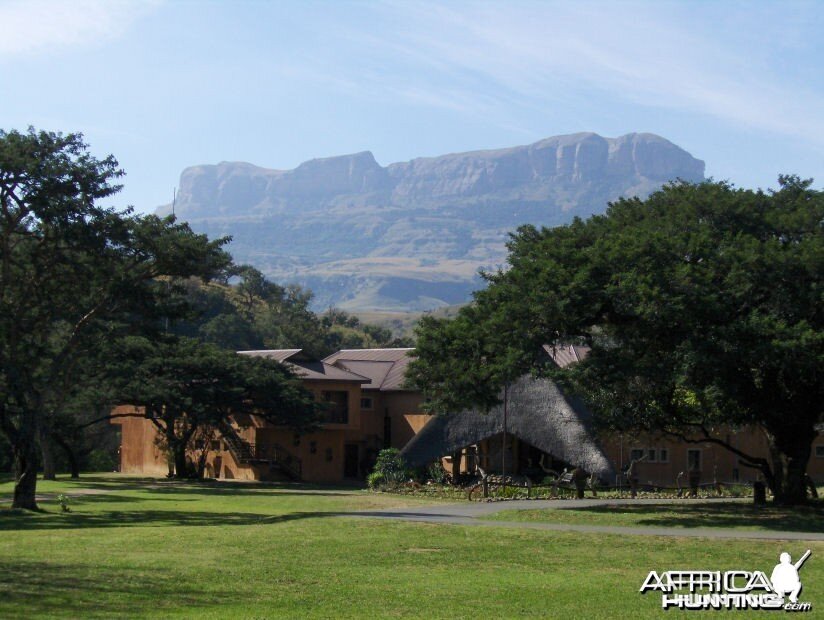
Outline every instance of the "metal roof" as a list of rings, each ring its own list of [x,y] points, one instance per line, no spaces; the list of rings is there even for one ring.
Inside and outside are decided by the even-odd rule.
[[[368,390],[392,391],[407,390],[403,385],[405,377],[405,371],[412,358],[413,348],[388,348],[384,349],[344,349],[330,355],[322,361],[369,378],[370,382],[362,388]]]
[[[334,381],[355,382],[363,384],[370,382],[370,378],[350,371],[346,369],[318,360],[313,360],[302,353],[302,349],[284,349],[276,350],[239,351],[238,354],[273,359],[288,366],[297,376],[303,379]]]
[[[407,356],[415,348],[374,348],[370,349],[342,349],[330,355],[322,360],[328,363],[333,363],[339,359],[357,360],[364,361],[390,361],[395,362],[401,360]]]

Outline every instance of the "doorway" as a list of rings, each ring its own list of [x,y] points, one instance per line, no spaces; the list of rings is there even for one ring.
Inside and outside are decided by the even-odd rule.
[[[359,478],[359,446],[356,444],[345,444],[344,449],[344,478]]]

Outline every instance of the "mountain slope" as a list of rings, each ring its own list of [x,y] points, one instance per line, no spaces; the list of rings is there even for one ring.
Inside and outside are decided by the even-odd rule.
[[[314,289],[318,308],[334,304],[350,310],[423,310],[464,301],[478,284],[477,269],[494,267],[504,261],[506,234],[520,224],[556,225],[604,211],[607,201],[623,196],[646,196],[666,182],[678,178],[692,181],[703,180],[704,163],[665,139],[652,134],[630,134],[614,139],[586,133],[548,138],[526,146],[445,155],[380,166],[370,152],[307,161],[292,170],[270,170],[239,162],[189,167],[182,173],[175,213],[197,230],[215,236],[230,234],[234,239],[230,249],[238,261],[251,263],[279,282],[297,281]]]

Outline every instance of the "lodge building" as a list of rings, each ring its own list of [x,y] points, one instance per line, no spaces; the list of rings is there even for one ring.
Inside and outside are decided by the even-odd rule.
[[[412,466],[422,466],[440,460],[453,475],[475,471],[479,466],[490,472],[505,470],[540,479],[544,471],[580,467],[598,476],[605,484],[615,485],[631,461],[637,461],[635,468],[639,483],[672,487],[681,472],[700,471],[702,482],[744,482],[756,480],[759,472],[742,465],[736,456],[724,448],[710,443],[688,443],[654,435],[595,435],[590,413],[581,401],[559,389],[551,380],[525,377],[507,387],[505,403],[487,412],[467,411],[434,416],[422,412],[422,394],[404,385],[404,376],[413,348],[341,350],[321,360],[311,359],[301,349],[245,351],[240,354],[270,358],[291,368],[318,400],[327,404],[321,425],[312,432],[298,434],[287,428],[274,426],[254,416],[236,416],[229,431],[196,448],[206,451],[206,476],[225,479],[266,480],[288,479],[322,483],[363,480],[381,448],[397,447]],[[152,421],[143,417],[125,417],[112,420],[121,426],[121,472],[160,476],[168,473],[168,458],[159,446],[158,435]],[[725,440],[744,451],[759,456],[768,456],[766,437],[754,428],[727,432]],[[559,348],[545,347],[547,361],[563,367],[586,357],[587,347],[570,346]],[[817,484],[824,484],[824,439],[816,438],[807,471]],[[138,412],[135,407],[121,406],[114,413]]]

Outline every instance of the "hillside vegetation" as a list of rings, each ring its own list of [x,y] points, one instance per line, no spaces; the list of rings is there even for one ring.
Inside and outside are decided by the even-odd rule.
[[[333,306],[350,311],[424,311],[465,302],[481,284],[478,269],[493,269],[504,262],[508,234],[522,224],[553,226],[568,223],[574,217],[604,212],[608,202],[624,196],[645,196],[673,179],[703,181],[704,163],[665,139],[651,134],[630,134],[612,139],[589,133],[551,137],[529,145],[416,159],[381,167],[370,152],[311,160],[292,170],[273,170],[236,162],[194,166],[183,171],[174,212],[196,230],[214,237],[232,235],[231,251],[238,261],[251,264],[278,282],[296,282],[316,293],[311,306],[318,311]],[[160,213],[170,212],[171,204],[160,209]]]

